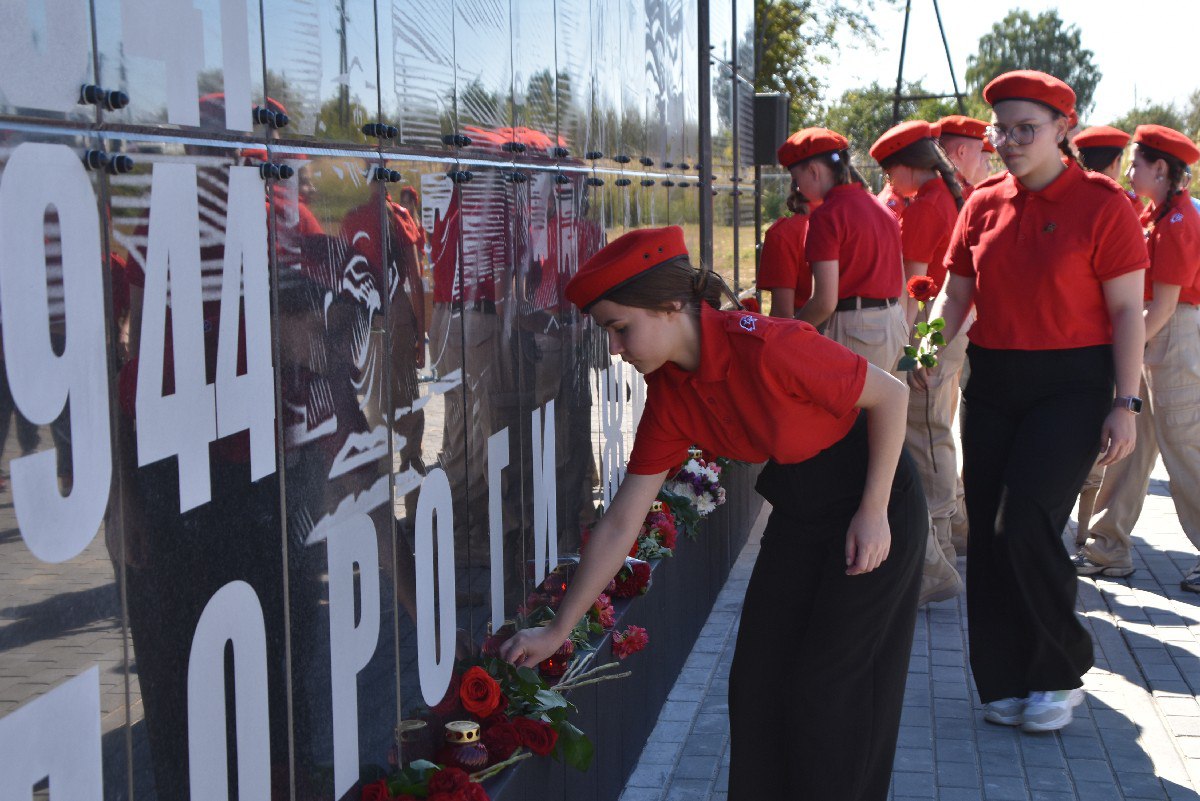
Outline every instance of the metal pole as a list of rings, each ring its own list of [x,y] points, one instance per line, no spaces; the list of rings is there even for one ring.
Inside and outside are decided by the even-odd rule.
[[[900,102],[902,90],[903,74],[908,29],[911,11],[911,0],[906,0],[905,14],[899,63],[896,86],[893,103],[892,125],[897,125],[900,121]]]
[[[711,266],[713,258],[713,240],[712,168],[711,95],[712,90],[710,64],[711,55],[709,13],[709,0],[697,0],[698,20],[697,36],[698,46],[698,75],[699,155],[698,175],[700,238],[700,256],[702,264]]]
[[[950,73],[955,96],[960,114],[966,114],[965,104],[962,95],[959,90],[949,48],[947,39],[942,21],[938,0],[933,0],[933,5],[939,29],[943,43]]]

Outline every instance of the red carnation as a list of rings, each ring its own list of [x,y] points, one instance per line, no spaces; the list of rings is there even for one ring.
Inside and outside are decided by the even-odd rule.
[[[626,564],[615,580],[615,585],[610,594],[620,598],[631,598],[637,595],[644,594],[648,591],[651,575],[650,566],[647,562],[635,561]]]
[[[640,626],[631,626],[621,633],[612,635],[612,653],[618,659],[623,659],[631,654],[635,654],[650,644],[650,638],[645,629]]]
[[[501,722],[490,726],[483,734],[482,741],[488,752],[490,758],[493,763],[508,759],[521,746],[522,742],[520,734],[516,727],[510,722]]]
[[[927,302],[935,298],[939,288],[937,283],[930,277],[923,275],[918,275],[910,278],[907,285],[908,294],[918,301]]]
[[[386,780],[382,779],[367,785],[362,788],[361,801],[393,801],[393,797],[390,793],[389,787]]]
[[[467,787],[470,783],[469,775],[464,771],[455,767],[447,767],[432,774],[429,779],[428,785],[431,793],[443,792],[451,794],[459,793]]]
[[[615,625],[615,612],[608,596],[602,593],[597,599],[593,606],[592,610],[596,620],[602,628],[608,629]]]
[[[523,745],[539,756],[548,756],[554,749],[558,735],[555,729],[546,723],[523,717],[515,719],[514,724]]]

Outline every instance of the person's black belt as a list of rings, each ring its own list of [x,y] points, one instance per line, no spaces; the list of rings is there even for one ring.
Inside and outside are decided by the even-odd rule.
[[[856,297],[841,298],[837,303],[835,309],[837,311],[846,311],[859,309],[880,308],[891,306],[898,302],[898,298],[876,298]]]
[[[454,301],[449,304],[453,311],[459,311],[468,310],[490,314],[495,314],[496,310],[495,301],[484,299],[478,299],[471,301]]]

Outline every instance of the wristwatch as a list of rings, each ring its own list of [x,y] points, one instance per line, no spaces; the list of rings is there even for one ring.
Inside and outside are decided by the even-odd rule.
[[[1138,415],[1142,409],[1143,402],[1141,398],[1134,396],[1118,396],[1113,400],[1112,408],[1117,408],[1126,409]]]

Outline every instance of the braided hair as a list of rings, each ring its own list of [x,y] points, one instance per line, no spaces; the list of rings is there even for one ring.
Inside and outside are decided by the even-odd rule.
[[[1156,225],[1167,213],[1175,197],[1184,191],[1191,178],[1191,172],[1188,166],[1180,159],[1163,151],[1149,146],[1142,142],[1138,142],[1135,146],[1137,150],[1147,162],[1165,161],[1168,171],[1168,190],[1166,198],[1157,210],[1157,213],[1150,226]]]
[[[880,160],[880,166],[886,171],[896,166],[904,166],[917,169],[932,169],[937,171],[953,197],[957,208],[961,209],[964,203],[962,187],[957,178],[957,171],[939,142],[931,138],[923,138]]]

